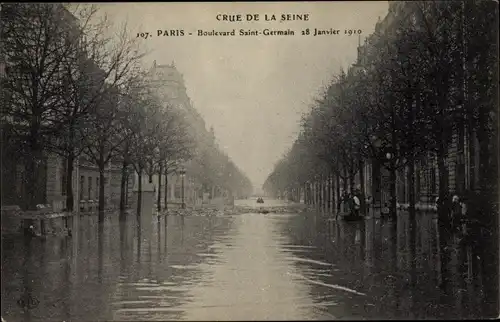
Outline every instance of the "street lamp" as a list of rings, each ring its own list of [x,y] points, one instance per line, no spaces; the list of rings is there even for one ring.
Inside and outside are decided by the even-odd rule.
[[[181,193],[182,203],[181,208],[184,209],[185,209],[186,205],[185,206],[184,193],[184,183],[186,171],[183,165],[179,172],[181,177]]]

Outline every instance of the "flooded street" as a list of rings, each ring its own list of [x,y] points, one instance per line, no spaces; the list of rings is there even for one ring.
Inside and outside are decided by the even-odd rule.
[[[441,275],[436,222],[431,216],[420,216],[413,243],[404,217],[395,224],[374,219],[363,222],[327,222],[321,215],[303,213],[286,215],[254,214],[220,217],[189,217],[173,216],[156,219],[149,225],[137,225],[135,215],[120,224],[117,215],[108,217],[104,226],[100,231],[95,217],[81,217],[80,222],[74,222],[73,237],[51,237],[45,240],[4,239],[2,245],[2,316],[6,321],[91,320],[204,320],[371,319],[474,318],[482,315],[483,285],[470,250],[457,248],[450,251],[449,274],[453,277],[449,286],[443,291],[437,287]]]

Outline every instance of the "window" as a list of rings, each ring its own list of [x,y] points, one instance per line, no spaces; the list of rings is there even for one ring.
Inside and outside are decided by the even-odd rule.
[[[170,199],[171,197],[172,189],[170,183],[168,186],[167,184],[167,189],[166,193],[167,199]]]
[[[84,200],[84,185],[85,177],[83,176],[80,177],[80,181],[79,198],[80,200]]]
[[[88,177],[88,199],[91,200],[92,198],[92,177]]]
[[[174,194],[175,192],[174,196],[176,199],[180,199],[182,197],[181,194],[181,187],[177,185],[175,187]]]
[[[96,198],[99,198],[100,190],[99,182],[99,178],[96,178]]]

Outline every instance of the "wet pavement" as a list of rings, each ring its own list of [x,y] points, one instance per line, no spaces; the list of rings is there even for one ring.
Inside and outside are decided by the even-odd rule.
[[[83,217],[73,223],[73,237],[51,237],[45,240],[2,239],[2,317],[7,321],[94,320],[222,320],[377,319],[473,318],[483,316],[486,299],[483,290],[488,281],[477,264],[478,258],[468,246],[449,246],[448,263],[443,264],[438,244],[437,222],[430,214],[418,217],[417,229],[412,230],[404,217],[395,224],[381,220],[372,219],[361,222],[329,222],[321,214],[256,214],[210,217],[191,217],[171,216],[153,220],[151,224],[137,225],[135,215],[120,223],[117,216],[109,216],[100,230],[94,217]],[[444,278],[450,281],[444,289],[437,286]]]

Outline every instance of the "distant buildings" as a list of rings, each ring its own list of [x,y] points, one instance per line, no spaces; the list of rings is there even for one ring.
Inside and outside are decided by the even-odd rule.
[[[173,63],[165,65],[157,64],[155,60],[149,72],[150,86],[154,89],[161,100],[164,108],[177,108],[186,112],[187,121],[189,124],[191,133],[197,141],[206,133],[205,122],[192,105],[191,101],[187,94],[183,76],[177,69]],[[162,185],[167,187],[167,202],[182,204],[182,188],[184,187],[184,202],[188,205],[200,204],[203,198],[203,194],[201,185],[190,172],[190,162],[185,162],[183,166],[186,172],[184,176],[184,186],[182,178],[178,171],[169,174],[166,179],[164,174],[160,177]],[[154,175],[152,180],[155,187],[159,186],[160,179],[158,175]],[[164,187],[161,187],[162,193],[166,193]],[[144,182],[148,182],[149,178],[143,178]],[[156,197],[158,193],[158,188],[156,188]],[[163,203],[165,198],[161,198]],[[137,173],[135,176],[137,181]]]

